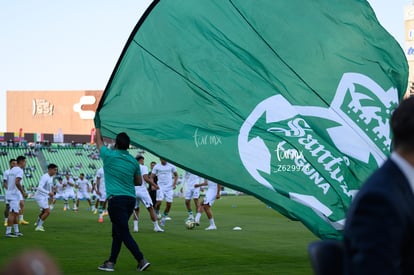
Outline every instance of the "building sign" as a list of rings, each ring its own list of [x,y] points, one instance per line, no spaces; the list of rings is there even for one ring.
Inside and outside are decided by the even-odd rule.
[[[94,128],[94,120],[95,112],[104,91],[98,90],[80,90],[76,91],[7,91],[7,132],[18,132],[21,127],[28,133],[55,133],[60,129],[62,135],[74,134],[75,135],[90,135],[90,128]]]
[[[96,102],[97,104],[96,97],[94,96],[81,96],[79,102],[73,105],[73,110],[78,113],[81,119],[94,119],[95,113],[95,111],[88,110],[84,110],[83,107],[84,106],[93,106]]]
[[[45,99],[33,99],[32,104],[32,114],[33,116],[40,115],[49,116],[53,115],[54,107],[54,106],[52,103]]]
[[[414,41],[407,41],[405,44],[405,54],[407,58],[408,61],[414,61]]]

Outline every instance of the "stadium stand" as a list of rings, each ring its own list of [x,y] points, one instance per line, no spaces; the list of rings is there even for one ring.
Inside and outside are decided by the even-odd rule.
[[[0,174],[3,178],[3,172],[9,168],[9,160],[20,155],[25,155],[27,160],[25,175],[23,182],[25,189],[30,193],[34,192],[40,178],[46,171],[47,165],[51,163],[57,164],[59,168],[59,176],[69,172],[75,179],[83,172],[88,180],[93,180],[97,170],[102,166],[102,161],[99,157],[96,147],[88,145],[81,145],[77,146],[69,145],[51,144],[50,146],[39,148],[29,147],[25,146],[15,147],[4,146],[0,148]],[[135,157],[140,154],[144,155],[146,163],[148,167],[151,161],[159,162],[159,158],[150,153],[146,152],[141,149],[129,149],[130,154]],[[0,197],[4,197],[4,189],[1,183],[0,190]],[[179,175],[182,175],[182,169],[179,169]]]
[[[47,170],[47,165],[51,163],[57,164],[59,168],[58,176],[69,172],[76,180],[80,173],[84,173],[86,179],[93,180],[97,170],[102,166],[102,161],[99,157],[96,147],[86,144],[51,144],[45,147],[23,146],[0,146],[0,170],[1,180],[3,177],[3,172],[9,168],[9,160],[20,155],[25,155],[27,162],[25,172],[25,177],[23,180],[23,184],[27,192],[32,195],[37,187],[39,179]],[[145,164],[149,167],[152,160],[159,164],[159,158],[152,154],[141,149],[133,148],[128,150],[132,156],[143,155],[145,159]],[[177,166],[177,172],[179,176],[177,187],[174,196],[182,196],[182,186],[184,170]],[[0,186],[0,199],[4,199],[4,189],[2,183]],[[233,190],[224,187],[224,194],[234,194]]]
[[[100,159],[98,154],[94,148],[45,148],[41,150],[44,156],[45,160],[46,166],[50,163],[56,163],[59,167],[59,174],[63,174],[70,173],[74,178],[78,177],[80,173],[84,173],[86,179],[91,180],[95,175],[97,170],[102,166],[102,162]]]
[[[38,181],[43,174],[43,170],[41,165],[38,159],[38,153],[34,150],[27,148],[14,147],[10,148],[11,147],[1,148],[1,152],[5,152],[5,154],[1,154],[0,159],[1,178],[3,179],[3,172],[9,168],[9,160],[12,158],[16,158],[20,155],[26,156],[26,167],[24,171],[25,173],[25,178],[23,179],[23,183],[26,189],[26,190],[30,191],[37,187]],[[1,184],[0,192],[0,196],[4,195],[3,185]]]

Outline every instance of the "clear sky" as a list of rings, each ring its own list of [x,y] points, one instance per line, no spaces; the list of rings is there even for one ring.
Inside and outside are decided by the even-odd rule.
[[[6,108],[14,108],[6,105],[6,90],[83,90],[87,89],[100,90],[104,89],[128,37],[141,15],[152,1],[148,0],[45,0],[22,0],[16,1],[0,0],[0,131],[6,131]],[[369,0],[381,23],[396,39],[403,47],[404,39],[403,7],[412,1],[402,0]]]

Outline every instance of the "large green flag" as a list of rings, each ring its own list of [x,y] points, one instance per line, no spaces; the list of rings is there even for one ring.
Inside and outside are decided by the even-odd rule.
[[[363,182],[389,155],[391,144],[389,121],[390,114],[406,90],[408,67],[403,52],[395,40],[381,27],[368,3],[363,0],[254,0],[211,0],[207,1],[167,0],[153,2],[139,22],[130,37],[106,88],[98,109],[103,135],[112,138],[119,132],[128,132],[133,143],[184,168],[234,189],[253,195],[286,216],[304,223],[313,233],[322,238],[340,238],[347,210],[353,197]]]

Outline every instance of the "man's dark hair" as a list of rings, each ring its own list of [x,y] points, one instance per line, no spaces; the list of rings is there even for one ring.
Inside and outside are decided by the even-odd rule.
[[[22,162],[27,159],[26,158],[25,156],[18,156],[16,160],[18,162],[16,163],[21,163]]]
[[[156,162],[154,161],[152,161],[151,164],[156,164]]]
[[[142,159],[143,159],[145,158],[141,155],[137,155],[136,158],[137,162],[138,161]]]
[[[51,163],[52,164],[50,164],[46,167],[49,169],[54,169],[58,167],[56,164]]]
[[[410,97],[402,101],[392,114],[391,121],[391,127],[394,137],[393,136],[394,149],[401,149],[410,152],[414,152],[414,97]]]
[[[127,150],[129,147],[130,143],[130,139],[128,135],[124,132],[120,133],[116,136],[115,145],[116,148],[122,150]]]
[[[17,160],[13,158],[14,159],[10,159],[9,161],[9,165],[10,164],[15,161],[17,162]]]

